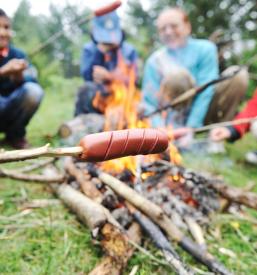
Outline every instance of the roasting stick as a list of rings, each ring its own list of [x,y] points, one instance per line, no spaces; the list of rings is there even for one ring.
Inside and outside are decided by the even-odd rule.
[[[212,124],[197,128],[193,129],[193,132],[198,133],[207,131],[220,127],[225,127],[229,126],[238,125],[246,123],[249,123],[254,121],[257,120],[257,117],[254,117],[250,118],[245,118],[229,121],[228,121],[217,123]]]
[[[42,147],[31,149],[8,151],[0,153],[0,163],[12,162],[22,160],[37,158],[42,156],[47,157],[74,156],[84,161],[91,162],[107,161],[106,160],[128,156],[152,154],[160,153],[166,150],[168,146],[168,138],[167,134],[160,130],[154,129],[129,129],[127,130],[123,130],[104,132],[88,135],[84,137],[80,140],[79,146],[63,148],[51,148],[49,144]]]
[[[96,16],[101,16],[115,10],[116,9],[121,5],[121,1],[116,1],[112,3],[96,10],[90,13],[87,17],[83,18],[78,21],[74,21],[70,23],[71,25],[75,24],[77,25],[81,25],[86,23],[92,19]],[[41,44],[34,50],[28,55],[31,57],[33,57],[62,36],[66,32],[63,29],[59,31],[50,36],[46,41]]]

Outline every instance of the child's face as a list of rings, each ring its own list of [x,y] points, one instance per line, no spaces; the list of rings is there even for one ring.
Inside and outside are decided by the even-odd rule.
[[[9,18],[8,18],[4,16],[0,16],[0,49],[2,49],[8,47],[11,37],[11,24]]]

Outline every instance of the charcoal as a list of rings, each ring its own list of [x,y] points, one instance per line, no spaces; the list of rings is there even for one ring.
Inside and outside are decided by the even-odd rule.
[[[74,180],[69,183],[71,186],[73,188],[77,190],[81,189],[80,188],[80,184],[76,181]]]
[[[99,178],[93,177],[91,180],[94,185],[95,185],[98,190],[101,190],[104,186],[104,184],[102,182]]]
[[[112,211],[112,216],[121,224],[123,228],[127,229],[130,225],[132,223],[133,219],[129,212],[127,208],[123,207],[121,208],[117,208]]]
[[[104,206],[110,210],[112,210],[116,208],[119,203],[118,199],[115,193],[110,189],[109,189],[104,193],[102,202],[103,206]]]

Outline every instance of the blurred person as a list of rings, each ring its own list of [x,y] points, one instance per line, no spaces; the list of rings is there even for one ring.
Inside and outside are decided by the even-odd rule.
[[[134,68],[136,75],[137,65],[136,66],[137,58],[137,54],[133,46],[126,42],[125,39],[124,34],[120,26],[120,22],[117,14],[115,11],[105,15],[93,18],[92,25],[91,41],[85,44],[83,49],[81,61],[81,74],[86,83],[78,91],[75,109],[75,116],[87,113],[100,113],[104,112],[101,108],[93,105],[94,98],[97,92],[100,92],[103,99],[109,95],[110,95],[112,82],[117,79],[127,85],[129,82],[129,76],[126,72],[126,68]]]
[[[25,54],[23,51],[13,46],[10,42],[12,35],[11,24],[11,20],[4,11],[0,8],[0,132],[5,133],[5,139],[0,143],[7,144],[17,149],[23,149],[28,147],[28,143],[26,137],[26,127],[38,108],[43,97],[43,90],[37,82],[36,79],[35,71],[29,63]]]
[[[253,135],[257,138],[257,120],[252,122],[235,125],[233,125],[226,127],[219,127],[214,129],[210,131],[210,139],[215,142],[220,142],[226,140],[233,142],[243,137],[246,132],[251,131]],[[247,103],[245,107],[240,113],[235,116],[234,120],[242,119],[247,118],[253,118],[257,117],[257,89],[256,89],[253,96]],[[257,151],[253,151],[246,154],[246,160],[251,163],[257,164]]]
[[[163,46],[152,54],[147,60],[144,68],[143,85],[143,100],[146,114],[150,113],[159,107],[159,93],[162,80],[169,74],[172,78],[172,73],[179,71],[183,68],[193,79],[196,86],[200,86],[212,80],[217,79],[219,74],[217,50],[215,44],[205,39],[197,39],[191,37],[191,24],[187,15],[184,10],[178,7],[170,7],[163,10],[157,18],[157,27],[160,40]],[[246,91],[248,80],[246,70],[241,70],[236,76],[229,80],[217,85],[215,91],[212,85],[194,97],[188,110],[185,114],[184,119],[180,125],[174,121],[175,127],[189,127],[185,133],[192,133],[191,128],[197,128],[209,123],[227,120],[235,115],[237,107]],[[160,114],[152,118],[153,126],[158,126],[163,124]],[[224,72],[225,74],[238,69],[238,67],[233,67]],[[183,85],[183,78],[181,78],[181,85]],[[167,101],[166,105],[172,103]],[[181,90],[182,94],[186,90]]]

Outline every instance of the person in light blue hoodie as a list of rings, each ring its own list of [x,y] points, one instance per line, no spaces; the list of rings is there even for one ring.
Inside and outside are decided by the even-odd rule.
[[[184,84],[189,78],[193,80],[195,86],[200,86],[210,81],[218,78],[219,74],[217,49],[214,43],[205,39],[198,39],[191,37],[191,25],[188,17],[184,10],[178,7],[170,7],[163,10],[157,18],[157,27],[160,40],[163,46],[151,54],[147,60],[144,68],[143,83],[143,103],[145,114],[151,113],[163,105],[167,105],[172,102],[163,102],[161,91],[166,80],[175,82],[173,86],[182,92],[186,92],[183,89]],[[202,127],[206,122],[207,115],[209,121],[228,119],[228,113],[231,118],[235,115],[236,109],[246,91],[246,71],[239,73],[220,88],[211,86],[195,96],[187,108],[180,110],[181,115],[175,114],[177,110],[168,111],[173,115],[165,115],[165,119],[159,114],[152,117],[152,126],[157,127],[162,127],[171,124],[176,128],[183,127],[187,127],[189,133],[192,128]],[[220,99],[221,95],[227,99],[230,106],[224,105],[224,101],[220,101],[216,99],[216,92]],[[212,114],[209,114],[209,109],[212,105]],[[214,92],[215,94],[214,106],[213,106]],[[180,80],[181,87],[177,84]],[[230,87],[233,82],[233,89]],[[179,117],[179,122],[175,119]],[[240,80],[243,84],[239,85]],[[181,77],[177,77],[181,73]]]

